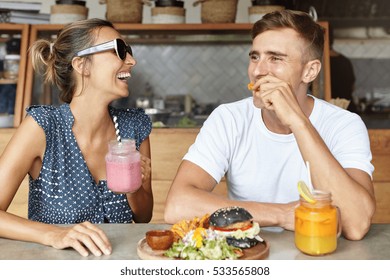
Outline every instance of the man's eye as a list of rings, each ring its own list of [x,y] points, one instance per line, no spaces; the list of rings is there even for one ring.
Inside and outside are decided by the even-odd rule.
[[[280,61],[281,59],[282,58],[275,56],[270,57],[270,60],[273,61]]]
[[[255,54],[251,54],[250,57],[251,60],[254,61],[258,61],[259,60],[259,56]]]

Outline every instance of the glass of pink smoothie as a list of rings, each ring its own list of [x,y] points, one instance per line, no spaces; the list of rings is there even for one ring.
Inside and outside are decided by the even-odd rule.
[[[113,140],[109,142],[109,151],[105,158],[106,160],[106,172],[108,189],[116,193],[131,193],[137,191],[142,184],[142,177],[140,159],[140,153],[136,149],[135,144],[135,140],[131,139],[122,139],[121,141]]]

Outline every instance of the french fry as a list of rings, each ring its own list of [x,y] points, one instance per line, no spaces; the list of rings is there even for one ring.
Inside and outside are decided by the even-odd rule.
[[[209,226],[209,215],[207,214],[205,215],[200,219],[199,226],[204,228],[208,228]]]
[[[197,228],[208,228],[208,224],[209,214],[205,214],[203,217],[199,218],[200,217],[195,217],[191,220],[182,220],[172,225],[171,230],[174,234],[174,237],[175,241],[176,241],[183,238],[186,234],[192,230],[194,230]]]

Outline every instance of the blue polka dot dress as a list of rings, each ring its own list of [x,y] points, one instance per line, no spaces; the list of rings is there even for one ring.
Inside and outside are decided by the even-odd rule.
[[[26,111],[39,125],[44,130],[46,137],[46,148],[40,173],[37,179],[29,178],[29,193],[28,216],[31,220],[54,224],[72,224],[87,221],[94,223],[108,222],[113,223],[133,223],[133,215],[125,194],[115,194],[108,189],[106,180],[101,180],[97,185],[89,170],[73,134],[72,129],[74,118],[68,104],[64,104],[59,107],[39,105],[29,107]],[[150,134],[152,128],[150,119],[142,109],[117,109],[109,106],[110,116],[117,116],[121,138],[135,138],[137,150],[145,138]]]

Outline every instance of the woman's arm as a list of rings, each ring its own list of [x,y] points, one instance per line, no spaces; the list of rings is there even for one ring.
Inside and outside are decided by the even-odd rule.
[[[32,118],[28,116],[22,123],[11,139],[0,158],[0,201],[0,237],[38,243],[51,246],[55,248],[60,249],[71,247],[78,251],[82,256],[87,256],[89,251],[98,257],[102,254],[110,254],[112,249],[110,243],[102,230],[88,222],[69,227],[61,227],[28,220],[6,212],[16,193],[22,181],[28,173],[34,178],[38,177],[42,164],[42,160],[46,145],[46,140],[44,132]]]

